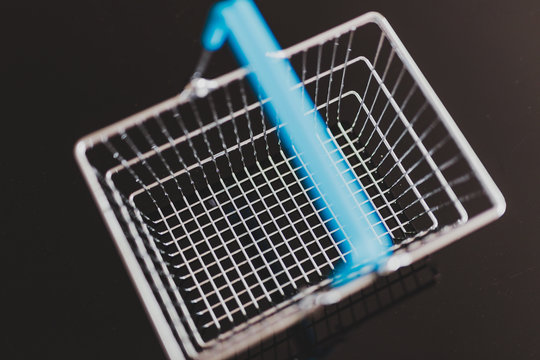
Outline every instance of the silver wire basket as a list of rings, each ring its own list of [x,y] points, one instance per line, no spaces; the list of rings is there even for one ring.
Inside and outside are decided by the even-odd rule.
[[[329,303],[335,302],[371,284],[375,279],[426,256],[501,216],[505,208],[504,198],[386,20],[378,13],[369,13],[273,55],[288,58],[325,121],[332,138],[346,157],[393,239],[393,255],[377,273],[358,273],[357,278],[341,286],[332,286],[333,269],[347,259],[338,246],[341,240],[329,231],[310,195],[310,181],[298,165],[298,153],[281,147],[279,129],[268,123],[261,105],[270,99],[255,98],[246,81],[247,69],[239,69],[212,80],[202,80],[175,97],[81,139],[75,147],[76,158],[169,358],[210,359],[228,357],[283,329]]]

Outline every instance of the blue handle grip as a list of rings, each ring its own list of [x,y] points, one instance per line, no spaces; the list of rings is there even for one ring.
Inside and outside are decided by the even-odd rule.
[[[254,3],[250,0],[226,0],[218,3],[212,8],[202,35],[202,43],[205,49],[211,51],[217,50],[227,41],[241,66],[246,67],[249,72],[248,79],[253,89],[259,97],[271,99],[264,106],[265,112],[274,125],[285,124],[280,138],[284,146],[290,150],[294,147],[317,186],[315,198],[321,195],[325,202],[315,202],[320,209],[327,208],[323,213],[326,218],[338,220],[326,222],[331,231],[338,229],[349,238],[350,244],[346,241],[340,245],[340,249],[345,252],[352,250],[351,260],[340,271],[341,275],[353,266],[365,264],[376,265],[390,255],[391,237],[348,164],[327,131],[326,124],[314,106],[313,101],[301,87],[292,88],[301,83],[288,60],[267,55],[280,50],[280,46]]]

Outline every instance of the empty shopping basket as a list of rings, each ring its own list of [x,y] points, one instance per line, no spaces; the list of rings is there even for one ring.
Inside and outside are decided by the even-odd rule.
[[[317,183],[302,162],[302,154],[283,144],[284,125],[271,122],[263,109],[271,99],[257,96],[248,83],[249,69],[241,68],[215,79],[199,79],[178,96],[81,139],[76,146],[76,158],[168,355],[172,358],[224,358],[288,326],[330,302],[334,302],[370,284],[379,275],[386,274],[423,257],[501,216],[505,207],[503,197],[386,20],[377,13],[369,13],[287,49],[267,55],[288,59],[299,78],[299,88],[308,93],[325,124],[329,140],[341,153],[391,239],[391,253],[381,265],[368,271],[361,266],[348,272],[349,281],[339,282],[339,268],[349,257],[341,245],[348,240],[321,203],[313,192]]]

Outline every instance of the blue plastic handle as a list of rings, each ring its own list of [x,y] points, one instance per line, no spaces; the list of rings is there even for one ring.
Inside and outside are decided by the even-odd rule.
[[[342,231],[351,242],[343,241],[339,248],[344,252],[352,251],[351,261],[338,272],[342,275],[354,266],[370,264],[375,266],[390,255],[391,237],[350,167],[328,133],[326,125],[307,93],[298,85],[300,81],[289,61],[269,54],[281,50],[279,45],[257,7],[251,0],[224,0],[213,6],[202,36],[202,43],[205,49],[211,51],[217,50],[227,41],[241,66],[246,67],[249,72],[248,79],[253,89],[261,99],[271,99],[263,105],[265,112],[274,125],[285,124],[280,136],[283,145],[291,151],[294,147],[317,187],[310,196],[314,199],[321,195],[325,202],[315,202],[325,218],[335,220],[326,222],[330,231]]]

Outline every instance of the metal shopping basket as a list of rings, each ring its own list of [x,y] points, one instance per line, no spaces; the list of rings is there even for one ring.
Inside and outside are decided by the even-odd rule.
[[[369,13],[273,55],[288,58],[325,121],[332,139],[346,158],[393,239],[393,254],[377,272],[358,271],[353,280],[336,287],[331,281],[336,267],[346,260],[336,237],[309,195],[311,184],[295,152],[282,147],[279,135],[282,127],[270,125],[261,106],[270,99],[257,98],[246,83],[247,70],[242,68],[212,80],[204,80],[175,97],[81,139],[75,147],[76,158],[163,345],[170,358],[214,359],[230,356],[328,304],[364,288],[380,276],[422,258],[501,216],[505,208],[503,197],[386,20],[378,13]]]

